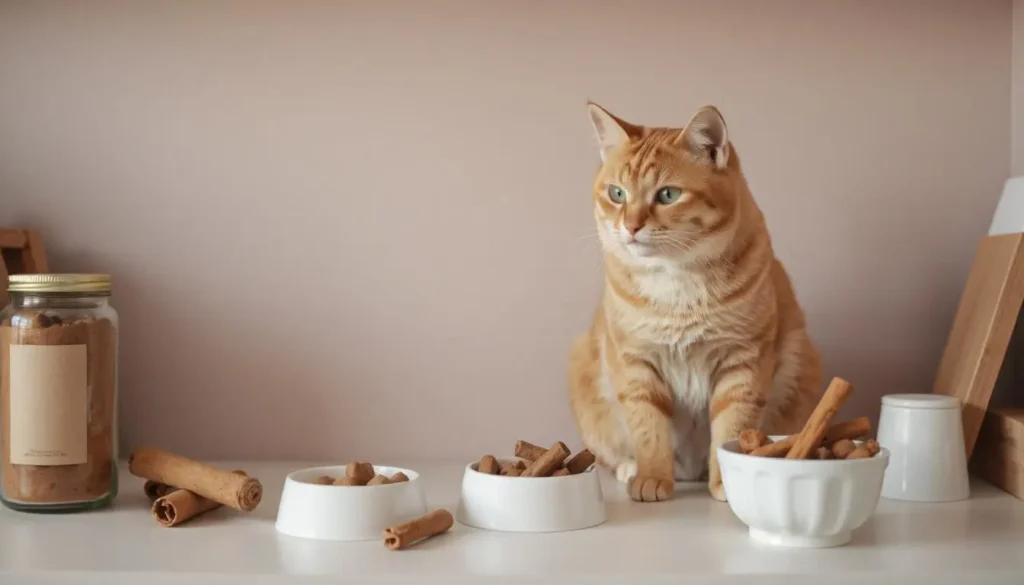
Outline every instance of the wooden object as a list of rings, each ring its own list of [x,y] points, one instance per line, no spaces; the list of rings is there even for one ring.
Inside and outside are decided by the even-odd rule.
[[[28,229],[0,229],[0,307],[5,306],[10,298],[7,292],[7,278],[10,274],[33,273],[48,273],[49,269],[42,237],[39,231]]]
[[[988,234],[979,244],[940,363],[932,392],[953,396],[961,400],[966,454],[970,460],[1024,297],[1024,176],[1007,181]]]
[[[934,392],[957,397],[962,403],[965,444],[968,457],[972,454],[1024,297],[1024,233],[986,237],[981,241],[942,357],[934,388]]]
[[[986,415],[976,443],[976,453],[970,464],[971,472],[1020,499],[1024,499],[1024,409],[1007,409],[990,411]]]

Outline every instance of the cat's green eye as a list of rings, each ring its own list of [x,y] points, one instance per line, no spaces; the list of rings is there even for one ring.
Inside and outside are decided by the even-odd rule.
[[[615,203],[620,204],[624,203],[626,200],[626,194],[624,190],[620,187],[613,185],[609,185],[607,189],[607,194],[610,200]]]
[[[661,204],[671,204],[678,200],[682,195],[682,190],[674,187],[663,187],[656,192],[656,201]]]

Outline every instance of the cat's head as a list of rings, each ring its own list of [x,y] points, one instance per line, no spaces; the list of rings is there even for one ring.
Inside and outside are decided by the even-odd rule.
[[[594,103],[589,103],[588,108],[598,141],[602,163],[594,183],[595,215],[600,238],[605,249],[626,260],[643,258],[685,259],[714,253],[728,243],[735,231],[735,216],[746,188],[736,155],[729,141],[725,122],[719,110],[710,105],[698,110],[684,128],[663,128],[634,125],[619,118]]]

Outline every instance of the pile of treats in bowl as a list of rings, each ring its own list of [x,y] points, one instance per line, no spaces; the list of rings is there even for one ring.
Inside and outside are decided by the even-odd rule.
[[[373,465],[367,462],[351,462],[346,467],[346,476],[341,478],[335,478],[327,475],[316,478],[312,483],[320,485],[359,486],[370,486],[404,482],[410,480],[403,472],[397,472],[389,477],[375,472]]]
[[[868,434],[871,429],[869,420],[865,417],[852,420],[832,425],[826,432],[821,445],[812,450],[805,459],[829,460],[836,459],[860,459],[874,457],[880,450],[880,445],[874,440],[868,440],[857,446],[853,440]],[[786,457],[791,450],[797,435],[775,442],[764,433],[755,429],[746,429],[739,434],[739,444],[742,452],[749,455],[780,458]]]
[[[758,429],[748,429],[741,432],[738,438],[741,451],[749,455],[802,460],[811,459],[823,460],[838,459],[864,459],[873,457],[882,450],[876,441],[870,439],[857,446],[854,440],[869,434],[871,430],[870,422],[866,416],[848,421],[832,424],[832,420],[852,392],[852,385],[840,378],[834,378],[814,409],[801,432],[775,442]]]
[[[477,462],[477,471],[487,474],[515,477],[554,477],[579,474],[585,472],[595,461],[595,457],[590,451],[585,449],[566,459],[571,453],[564,443],[559,441],[547,449],[525,441],[517,441],[515,445],[515,455],[520,460],[500,462],[493,455],[485,455]]]

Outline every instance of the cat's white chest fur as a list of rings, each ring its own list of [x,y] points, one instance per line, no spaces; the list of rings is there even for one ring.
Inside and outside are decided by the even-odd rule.
[[[654,352],[653,362],[672,394],[678,407],[682,407],[692,416],[704,416],[708,407],[711,390],[711,368],[708,359],[696,347],[678,344],[664,347]]]

